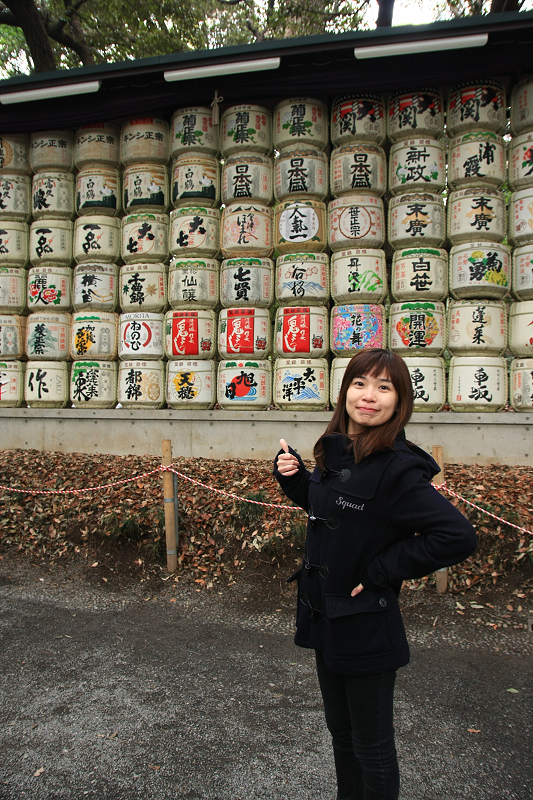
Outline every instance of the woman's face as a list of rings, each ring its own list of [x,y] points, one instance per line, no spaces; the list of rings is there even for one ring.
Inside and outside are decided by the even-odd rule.
[[[384,424],[392,417],[398,406],[398,394],[391,381],[385,373],[378,377],[369,375],[357,376],[353,379],[348,389],[346,397],[346,411],[349,417],[348,428],[348,434],[357,434],[369,427],[374,427]]]

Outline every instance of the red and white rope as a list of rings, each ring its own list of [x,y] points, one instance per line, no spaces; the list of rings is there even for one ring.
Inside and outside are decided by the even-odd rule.
[[[437,485],[433,484],[436,490],[442,490],[455,497],[466,504],[502,523],[506,525],[514,528],[520,531],[533,536],[533,532],[525,528],[509,522],[474,503],[462,497],[447,487],[446,483]]]

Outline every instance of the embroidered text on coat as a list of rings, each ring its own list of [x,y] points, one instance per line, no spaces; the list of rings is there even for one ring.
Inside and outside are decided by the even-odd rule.
[[[358,505],[344,500],[342,496],[337,499],[336,504],[342,506],[343,510],[347,507],[356,510],[364,510],[364,503]]]

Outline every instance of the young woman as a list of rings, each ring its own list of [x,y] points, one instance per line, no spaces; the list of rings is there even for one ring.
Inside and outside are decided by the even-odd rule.
[[[403,580],[422,577],[440,568],[458,563],[472,553],[477,545],[475,531],[463,515],[434,489],[429,481],[440,469],[429,455],[405,439],[404,428],[412,413],[413,391],[408,369],[402,359],[389,351],[380,349],[360,351],[348,364],[333,418],[313,449],[317,467],[309,474],[298,454],[281,439],[282,448],[276,457],[274,473],[286,495],[309,514],[303,564],[298,573],[298,602],[296,644],[315,649],[318,678],[324,702],[326,722],[332,737],[338,788],[336,800],[398,800],[399,776],[393,730],[393,695],[396,670],[409,662],[409,651],[397,598]]]

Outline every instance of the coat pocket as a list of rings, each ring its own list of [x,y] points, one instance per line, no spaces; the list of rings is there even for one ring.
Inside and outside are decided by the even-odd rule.
[[[388,589],[378,593],[371,592],[364,590],[354,597],[344,595],[326,594],[326,608],[328,624],[328,633],[331,638],[332,653],[336,656],[344,656],[366,658],[391,654],[394,650],[394,645],[391,627],[391,616],[396,616],[395,612],[400,613],[393,591]]]

